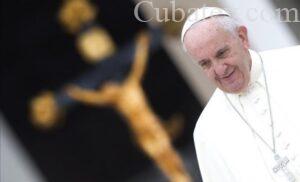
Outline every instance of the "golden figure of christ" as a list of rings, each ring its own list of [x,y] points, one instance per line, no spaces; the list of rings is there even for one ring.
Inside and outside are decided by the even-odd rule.
[[[145,71],[147,61],[149,45],[149,37],[147,33],[143,32],[137,37],[136,44],[136,48],[132,67],[128,77],[121,83],[108,82],[103,85],[97,90],[84,89],[77,86],[71,85],[66,88],[68,95],[72,98],[80,102],[91,105],[100,106],[110,106],[114,108],[123,115],[135,138],[139,146],[155,163],[172,182],[186,182],[191,181],[190,177],[185,168],[181,159],[175,150],[166,131],[162,125],[159,118],[151,108],[143,91],[141,84],[141,80]]]

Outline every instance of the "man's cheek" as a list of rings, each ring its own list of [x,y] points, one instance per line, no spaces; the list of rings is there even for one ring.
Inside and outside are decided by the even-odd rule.
[[[213,74],[210,74],[206,75],[208,79],[215,82],[216,80],[215,79],[215,75]]]
[[[204,73],[205,76],[210,79],[211,78],[211,74],[208,70],[202,69]]]

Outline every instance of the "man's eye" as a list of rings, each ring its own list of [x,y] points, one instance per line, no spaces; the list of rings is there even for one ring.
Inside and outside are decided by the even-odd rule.
[[[226,56],[228,52],[228,50],[225,50],[221,52],[220,53],[218,56],[219,58],[223,58],[226,57]]]
[[[208,61],[204,61],[200,63],[200,66],[203,67],[203,68],[208,66],[209,65]]]

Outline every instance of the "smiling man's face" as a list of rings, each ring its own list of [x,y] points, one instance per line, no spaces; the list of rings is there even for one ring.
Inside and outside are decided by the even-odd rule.
[[[243,91],[247,88],[250,78],[251,58],[248,50],[249,46],[246,27],[242,26],[238,27],[235,35],[221,27],[217,21],[213,19],[208,19],[196,24],[187,31],[184,38],[184,44],[189,54],[203,70],[207,77],[216,84],[217,87],[226,92],[231,93],[237,93]]]

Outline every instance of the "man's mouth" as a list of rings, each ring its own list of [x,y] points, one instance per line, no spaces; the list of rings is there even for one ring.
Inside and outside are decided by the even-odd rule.
[[[233,74],[234,70],[234,68],[230,73],[224,76],[220,76],[218,79],[220,80],[228,78]]]
[[[234,72],[235,70],[232,71],[232,72],[225,76],[220,79],[225,79],[230,78],[230,77]]]
[[[225,76],[222,77],[218,80],[223,81],[228,83],[229,82],[233,82],[234,81],[233,76],[235,72],[235,69],[233,69],[230,73]]]

